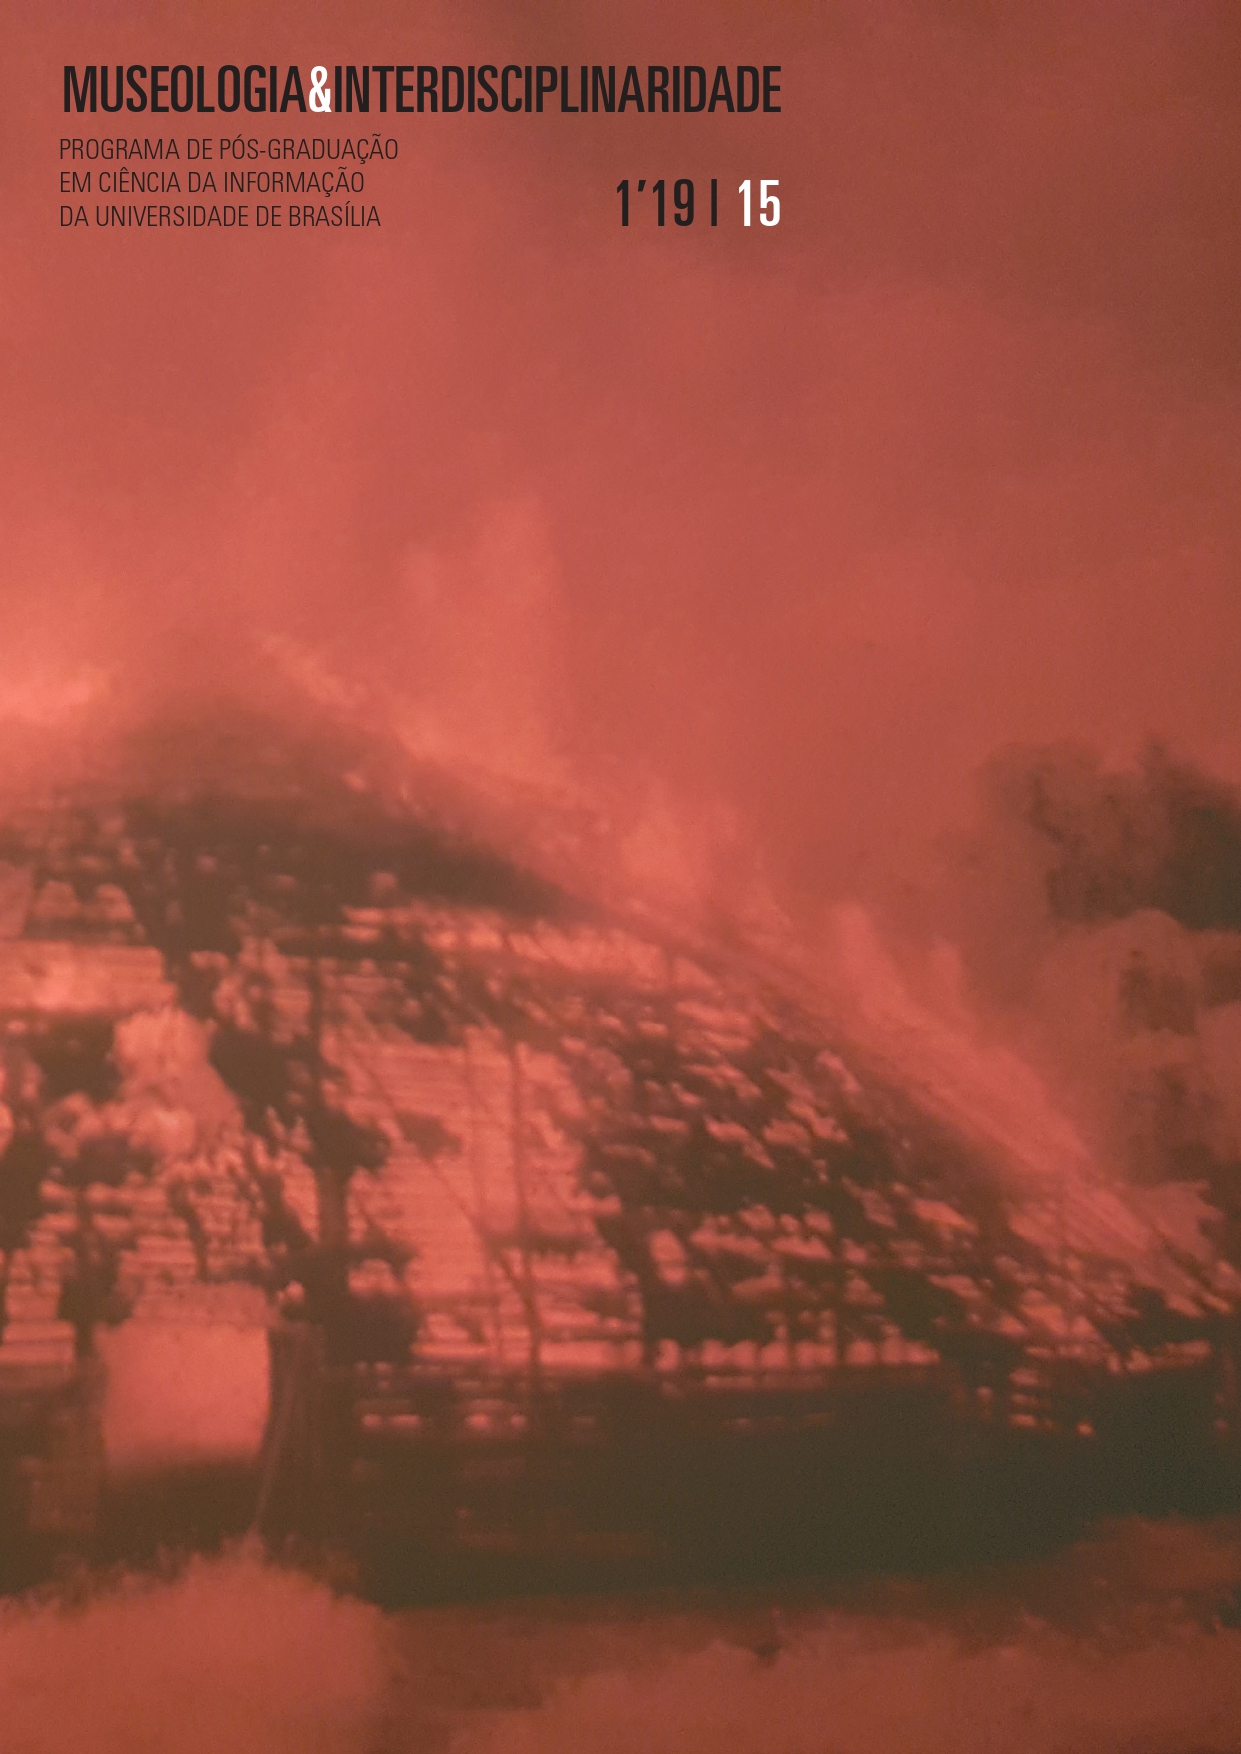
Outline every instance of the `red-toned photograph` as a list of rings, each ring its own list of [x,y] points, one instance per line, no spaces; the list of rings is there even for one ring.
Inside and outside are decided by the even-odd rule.
[[[1229,5],[648,1],[62,2],[7,17],[0,183],[0,1745],[16,1754],[580,1754],[1238,1754],[1241,1702],[1241,16]]]

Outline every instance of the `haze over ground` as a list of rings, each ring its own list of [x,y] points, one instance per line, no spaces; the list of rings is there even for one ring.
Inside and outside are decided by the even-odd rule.
[[[429,754],[604,798],[639,864],[761,862],[778,895],[812,921],[828,902],[860,897],[972,940],[993,1003],[1024,1002],[1027,1045],[1090,1084],[1077,1109],[1112,1139],[1143,1054],[1212,1067],[1210,1090],[1237,1089],[1236,1005],[1194,1012],[1201,1033],[1112,1035],[1092,1006],[1138,940],[1197,980],[1183,925],[1103,925],[1082,949],[1045,950],[1036,860],[1018,834],[992,836],[973,880],[920,900],[928,843],[969,814],[973,773],[1003,746],[1074,739],[1123,764],[1153,735],[1230,781],[1241,780],[1237,716],[1241,15],[1227,4],[1125,7],[556,5],[62,3],[8,17],[0,143],[0,519],[0,764],[33,724],[95,742],[114,724],[269,700],[277,661],[349,709],[359,689]],[[141,1734],[170,1747],[554,1746],[717,1743],[721,1715],[741,1748],[821,1749],[825,1723],[868,1748],[925,1747],[1224,1747],[1235,1741],[1235,1636],[1180,1619],[1197,1577],[1228,1597],[1239,1577],[1232,1534],[1133,1560],[1133,1529],[1117,1537],[1118,1572],[1156,1580],[1160,1612],[1115,1610],[1091,1553],[1071,1630],[1045,1605],[1074,1567],[1013,1598],[1043,1618],[967,1614],[960,1643],[905,1609],[795,1629],[790,1655],[763,1669],[707,1615],[688,1632],[655,1614],[642,1651],[617,1637],[595,1673],[551,1629],[534,1642],[545,1679],[492,1690],[472,1647],[440,1691],[389,1679],[393,1642],[372,1611],[239,1561],[68,1619],[15,1609],[0,1628],[0,1665],[29,1749],[130,1748]],[[59,227],[61,135],[122,132],[115,119],[62,114],[62,64],[182,62],[781,63],[780,116],[391,116],[401,155],[367,182],[384,224],[367,232],[187,233]],[[1029,1094],[1022,1070],[973,1041],[968,1009],[946,1046],[897,985],[886,990],[927,1066]],[[693,176],[701,208],[692,231],[618,226],[618,180]],[[782,226],[741,230],[733,191],[743,177],[779,177]],[[1220,1162],[1238,1157],[1241,1117],[1187,1103]],[[946,1011],[961,971],[947,951],[925,976]],[[164,119],[164,135],[227,134],[219,118]],[[710,231],[700,203],[710,176],[720,181],[723,223]],[[1087,763],[1077,823],[1099,819]]]

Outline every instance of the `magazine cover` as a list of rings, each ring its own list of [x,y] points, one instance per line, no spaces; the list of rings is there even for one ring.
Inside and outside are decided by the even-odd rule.
[[[1232,6],[686,3],[56,3],[5,17],[0,823],[0,1741],[17,1750],[626,1751],[1234,1750],[1241,1705],[1241,733],[1238,729],[1238,349],[1241,20]]]

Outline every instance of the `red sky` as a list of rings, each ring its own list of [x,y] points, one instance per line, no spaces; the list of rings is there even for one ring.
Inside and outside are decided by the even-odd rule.
[[[1076,737],[1124,760],[1151,733],[1241,780],[1238,397],[1241,380],[1241,16],[1230,4],[1166,6],[414,4],[65,4],[9,22],[1,175],[4,218],[0,688],[17,711],[67,679],[106,675],[113,697],[219,690],[257,637],[277,635],[314,650],[338,675],[397,693],[428,740],[484,759],[731,809],[753,826],[775,872],[809,893],[868,885],[964,806],[973,769],[1004,742]],[[59,227],[59,136],[118,132],[113,118],[62,115],[63,62],[500,62],[781,63],[780,116],[392,116],[400,159],[366,174],[383,227],[363,232],[133,232]],[[618,179],[694,177],[701,215],[689,232],[618,219]],[[741,229],[736,188],[742,176],[780,178],[781,227]],[[165,136],[225,132],[219,118],[161,118]],[[339,134],[345,119],[305,118],[278,131]],[[720,179],[721,227],[704,224],[704,189]]]

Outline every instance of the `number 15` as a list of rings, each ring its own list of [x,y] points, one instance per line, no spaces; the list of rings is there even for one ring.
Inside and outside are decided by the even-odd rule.
[[[780,223],[780,202],[778,197],[768,192],[779,187],[779,179],[766,179],[760,181],[760,223],[765,226],[774,226]],[[751,184],[748,178],[739,187],[739,192],[743,198],[743,225],[747,227],[751,226]]]

